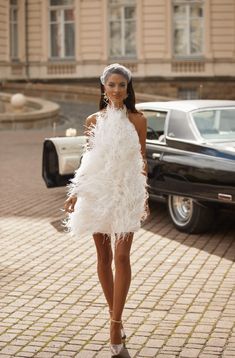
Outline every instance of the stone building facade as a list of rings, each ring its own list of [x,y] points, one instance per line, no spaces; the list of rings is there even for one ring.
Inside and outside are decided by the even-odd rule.
[[[122,63],[132,70],[138,90],[181,98],[228,98],[235,99],[235,0],[69,0],[0,0],[0,77],[2,81],[16,80],[37,81],[64,81],[91,82],[96,80],[105,65],[114,62]]]

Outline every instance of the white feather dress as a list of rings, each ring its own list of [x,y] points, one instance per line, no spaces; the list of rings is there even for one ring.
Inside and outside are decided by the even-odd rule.
[[[143,172],[144,166],[138,134],[134,126],[128,118],[126,107],[122,109],[118,109],[108,106],[106,110],[98,115],[96,119],[96,125],[92,126],[89,132],[89,142],[87,146],[80,165],[69,185],[69,195],[76,195],[78,199],[76,203],[74,212],[69,215],[66,224],[67,228],[77,237],[99,233],[107,234],[111,236],[115,235],[116,238],[122,238],[125,234],[137,231],[140,227],[142,222],[146,217],[145,203],[148,195],[146,177]]]

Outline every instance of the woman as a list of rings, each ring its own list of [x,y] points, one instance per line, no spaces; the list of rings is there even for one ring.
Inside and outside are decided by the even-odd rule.
[[[88,142],[80,166],[70,184],[69,196],[64,207],[69,216],[66,226],[77,236],[93,234],[94,241],[97,249],[98,265],[98,275],[109,309],[111,319],[110,328],[110,348],[113,356],[119,355],[122,351],[124,346],[125,333],[122,324],[122,315],[131,279],[130,253],[134,232],[138,230],[142,221],[146,218],[148,213],[147,204],[145,147],[146,133],[146,120],[142,113],[138,112],[135,107],[135,96],[132,84],[131,72],[124,66],[117,64],[113,64],[105,68],[101,77],[101,90],[100,111],[87,118],[85,133],[88,137]],[[111,265],[113,257],[111,237],[115,238],[114,252],[115,274],[114,278]]]

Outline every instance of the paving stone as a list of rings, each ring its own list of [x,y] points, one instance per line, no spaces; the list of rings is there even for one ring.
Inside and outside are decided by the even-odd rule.
[[[2,354],[8,354],[14,356],[15,353],[20,350],[20,347],[19,346],[15,346],[11,344],[0,350],[0,358]]]
[[[155,357],[157,356],[157,352],[158,350],[154,348],[144,348],[140,351],[139,356],[142,357]]]
[[[179,357],[186,358],[194,358],[199,357],[200,351],[200,349],[187,348],[183,348],[181,352],[180,353]]]
[[[55,353],[53,352],[46,351],[44,352],[40,352],[34,355],[36,356],[33,357],[42,358],[50,358],[55,356]]]
[[[211,354],[205,353],[207,354],[201,353],[203,354],[199,354],[199,358],[222,358],[220,354],[218,357],[218,354]],[[224,355],[223,356],[224,358]]]
[[[161,348],[164,344],[164,340],[153,339],[149,339],[145,344],[146,347],[151,348]]]
[[[177,355],[173,354],[165,353],[167,354],[163,353],[158,353],[156,357],[159,358],[176,358],[176,356]]]
[[[182,347],[184,344],[186,339],[182,338],[169,338],[166,343],[167,346],[176,347]]]

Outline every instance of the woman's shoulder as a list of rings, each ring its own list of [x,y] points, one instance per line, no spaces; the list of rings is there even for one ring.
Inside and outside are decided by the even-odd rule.
[[[87,117],[85,123],[86,121],[86,126],[95,125],[98,117],[99,117],[102,111],[98,111],[92,114]]]
[[[143,113],[140,111],[136,111],[138,112],[130,112],[129,111],[128,116],[130,120],[135,126],[138,129],[142,127],[146,127],[147,120]]]
[[[129,110],[128,115],[131,120],[142,122],[146,120],[145,116],[144,116],[143,112],[139,111],[135,112],[130,112]]]

